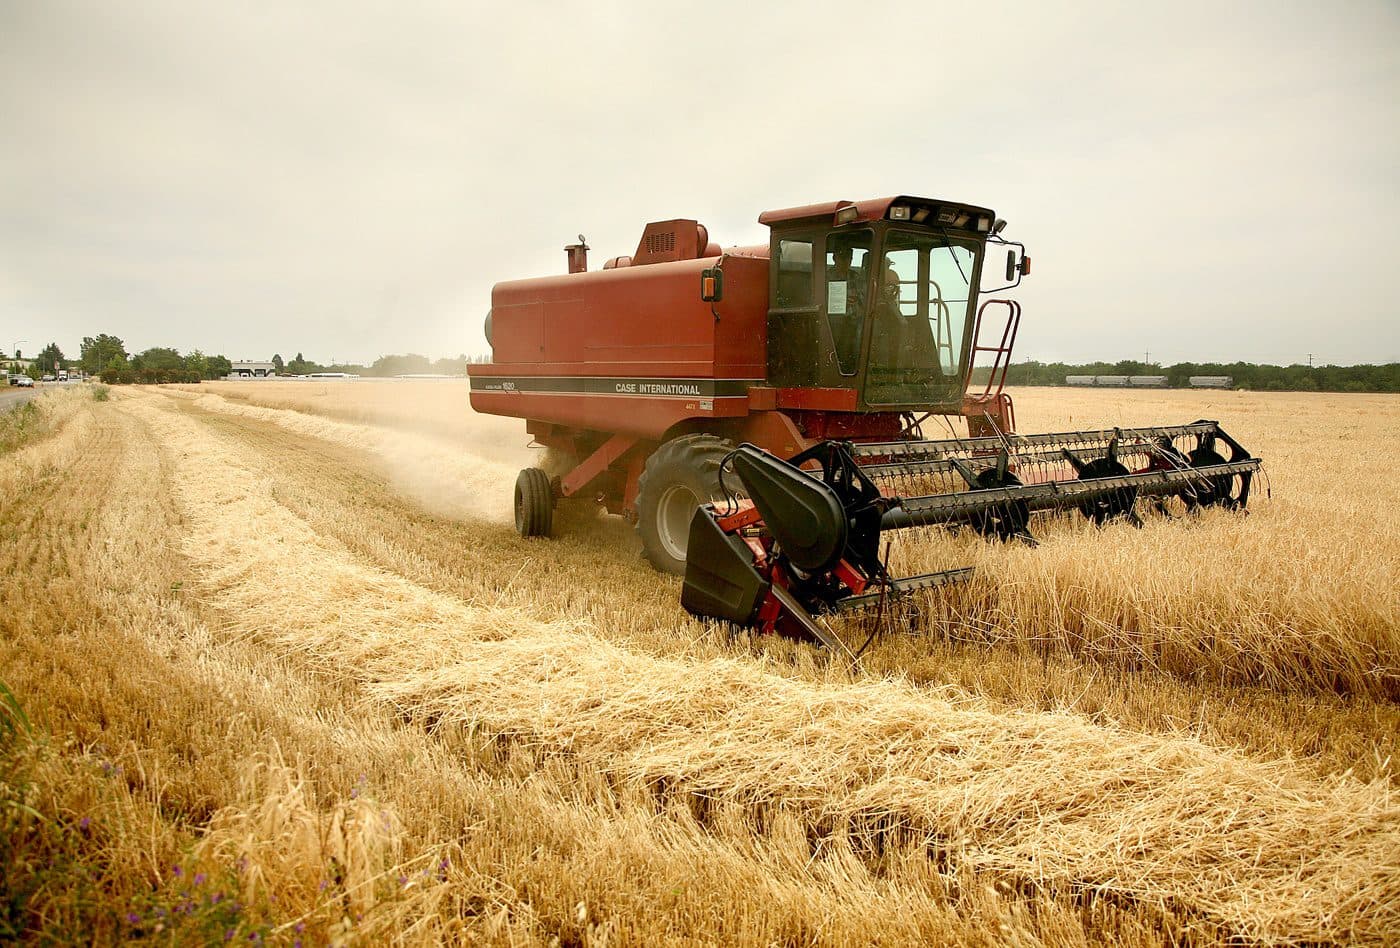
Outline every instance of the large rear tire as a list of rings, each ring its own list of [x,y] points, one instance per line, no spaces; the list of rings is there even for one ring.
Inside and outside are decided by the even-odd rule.
[[[657,570],[674,574],[684,574],[690,524],[698,505],[722,499],[719,477],[720,462],[735,448],[731,442],[713,435],[694,434],[680,436],[663,444],[648,458],[638,483],[638,531],[642,539],[644,555]]]
[[[516,482],[514,494],[514,509],[517,530],[522,537],[550,536],[554,509],[554,498],[549,477],[546,472],[538,468],[526,468],[521,471]]]

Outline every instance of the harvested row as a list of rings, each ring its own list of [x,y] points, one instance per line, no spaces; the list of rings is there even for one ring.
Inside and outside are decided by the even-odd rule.
[[[419,720],[484,728],[571,754],[626,782],[642,782],[799,816],[813,840],[844,837],[857,852],[876,848],[883,829],[898,825],[954,863],[994,871],[1019,885],[1088,888],[1152,903],[1194,906],[1243,935],[1266,938],[1382,940],[1400,921],[1400,816],[1386,782],[1309,781],[1288,765],[1255,762],[1190,741],[1147,737],[1087,723],[1076,715],[993,712],[979,702],[942,700],[896,682],[814,684],[789,680],[731,660],[688,662],[642,656],[608,644],[577,625],[526,621],[508,609],[473,608],[362,565],[288,515],[235,454],[185,418],[132,403],[173,450],[176,489],[190,520],[186,553],[207,578],[212,598],[244,632],[350,678]],[[255,546],[237,541],[240,530],[267,538]]]
[[[1339,471],[1320,465],[1312,429],[1281,430],[1253,419],[1249,403],[1227,392],[1241,425],[1240,436],[1269,462],[1262,488],[1278,482],[1278,499],[1259,498],[1247,518],[1219,511],[1169,521],[1152,517],[1143,531],[1116,524],[1101,531],[1074,517],[1036,521],[1042,545],[1033,549],[930,529],[902,539],[904,573],[973,565],[978,579],[963,588],[925,594],[918,613],[895,625],[900,633],[931,634],[942,640],[1019,648],[1039,654],[1070,653],[1116,669],[1155,670],[1192,682],[1363,695],[1389,701],[1400,699],[1400,556],[1384,554],[1400,549],[1400,489],[1394,484],[1377,484],[1364,465]],[[270,384],[234,393],[253,401],[295,407],[295,411],[240,404],[218,396],[202,396],[197,403],[210,411],[234,413],[401,460],[387,467],[398,489],[436,512],[502,520],[508,512],[516,467],[532,460],[521,448],[509,453],[510,464],[462,458],[440,441],[378,427],[320,420],[307,413],[335,407],[307,394],[308,386]],[[482,450],[466,436],[472,422],[488,430],[493,452],[502,449],[501,419],[470,416],[462,387],[443,382],[415,395],[434,400],[421,408],[428,418],[456,418],[446,429],[465,452]],[[1362,454],[1394,444],[1376,407],[1359,406],[1350,416],[1326,404],[1307,408]],[[405,388],[388,383],[342,390],[359,399],[354,416],[401,424],[407,410],[392,399]],[[1198,406],[1176,407],[1180,392],[1150,396],[1166,407],[1152,408],[1129,403],[1114,421],[1132,425],[1200,410]],[[1073,426],[1075,418],[1026,414],[1038,430]]]
[[[703,658],[744,656],[779,674],[817,679],[830,674],[812,661],[820,653],[777,636],[729,635],[729,630],[692,621],[678,605],[679,582],[657,574],[641,559],[634,531],[618,517],[569,524],[557,539],[521,540],[510,525],[448,519],[428,514],[384,483],[373,455],[318,439],[312,440],[246,416],[194,409],[201,424],[239,447],[243,461],[267,478],[277,500],[319,534],[337,540],[359,560],[461,601],[509,604],[545,620],[563,615],[588,619],[596,633],[629,650],[666,657]],[[1363,779],[1390,773],[1389,761],[1400,752],[1400,706],[1373,699],[1321,693],[1305,696],[1265,688],[1191,681],[1145,669],[1107,673],[1102,663],[1070,652],[1032,652],[1013,643],[990,646],[976,641],[978,629],[948,625],[948,636],[888,635],[876,640],[860,659],[864,675],[902,677],[925,688],[953,685],[1015,710],[1070,709],[1141,732],[1199,737],[1207,743],[1273,757],[1290,755],[1319,776],[1351,771]],[[854,646],[864,639],[865,629],[849,629]]]

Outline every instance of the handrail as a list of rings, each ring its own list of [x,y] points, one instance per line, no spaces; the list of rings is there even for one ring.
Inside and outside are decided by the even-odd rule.
[[[968,378],[976,368],[976,359],[979,352],[996,353],[986,386],[979,400],[992,400],[1000,397],[1004,389],[1011,356],[1019,326],[1022,310],[1021,304],[1014,300],[998,298],[985,300],[978,309],[973,336],[973,344],[969,359]],[[1009,310],[999,346],[983,346],[979,341],[986,309],[994,304],[1005,305]]]

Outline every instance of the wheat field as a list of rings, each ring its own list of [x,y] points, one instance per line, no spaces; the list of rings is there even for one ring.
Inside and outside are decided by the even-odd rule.
[[[1097,529],[1069,518],[1038,524],[1039,547],[1003,546],[929,530],[909,540],[920,563],[977,566],[972,583],[922,600],[891,619],[856,666],[810,647],[694,621],[678,607],[679,581],[650,571],[628,524],[577,510],[555,540],[520,540],[509,518],[515,471],[540,460],[518,421],[472,415],[463,383],[364,381],[115,389],[100,402],[82,388],[45,395],[0,465],[0,751],[1,940],[163,943],[666,945],[1397,943],[1400,939],[1400,592],[1400,487],[1382,475],[1400,461],[1400,400],[1395,397],[1026,389],[1014,393],[1023,431],[1216,420],[1265,461],[1268,477],[1247,517],[1224,513]],[[855,616],[836,632],[862,641],[871,619]]]

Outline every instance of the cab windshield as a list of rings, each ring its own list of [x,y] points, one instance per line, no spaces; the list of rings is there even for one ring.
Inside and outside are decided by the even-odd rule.
[[[873,319],[864,399],[871,404],[922,404],[948,401],[961,394],[966,330],[970,324],[971,286],[979,252],[977,242],[937,232],[893,230],[886,234],[882,257],[875,271],[876,286],[871,314]]]

